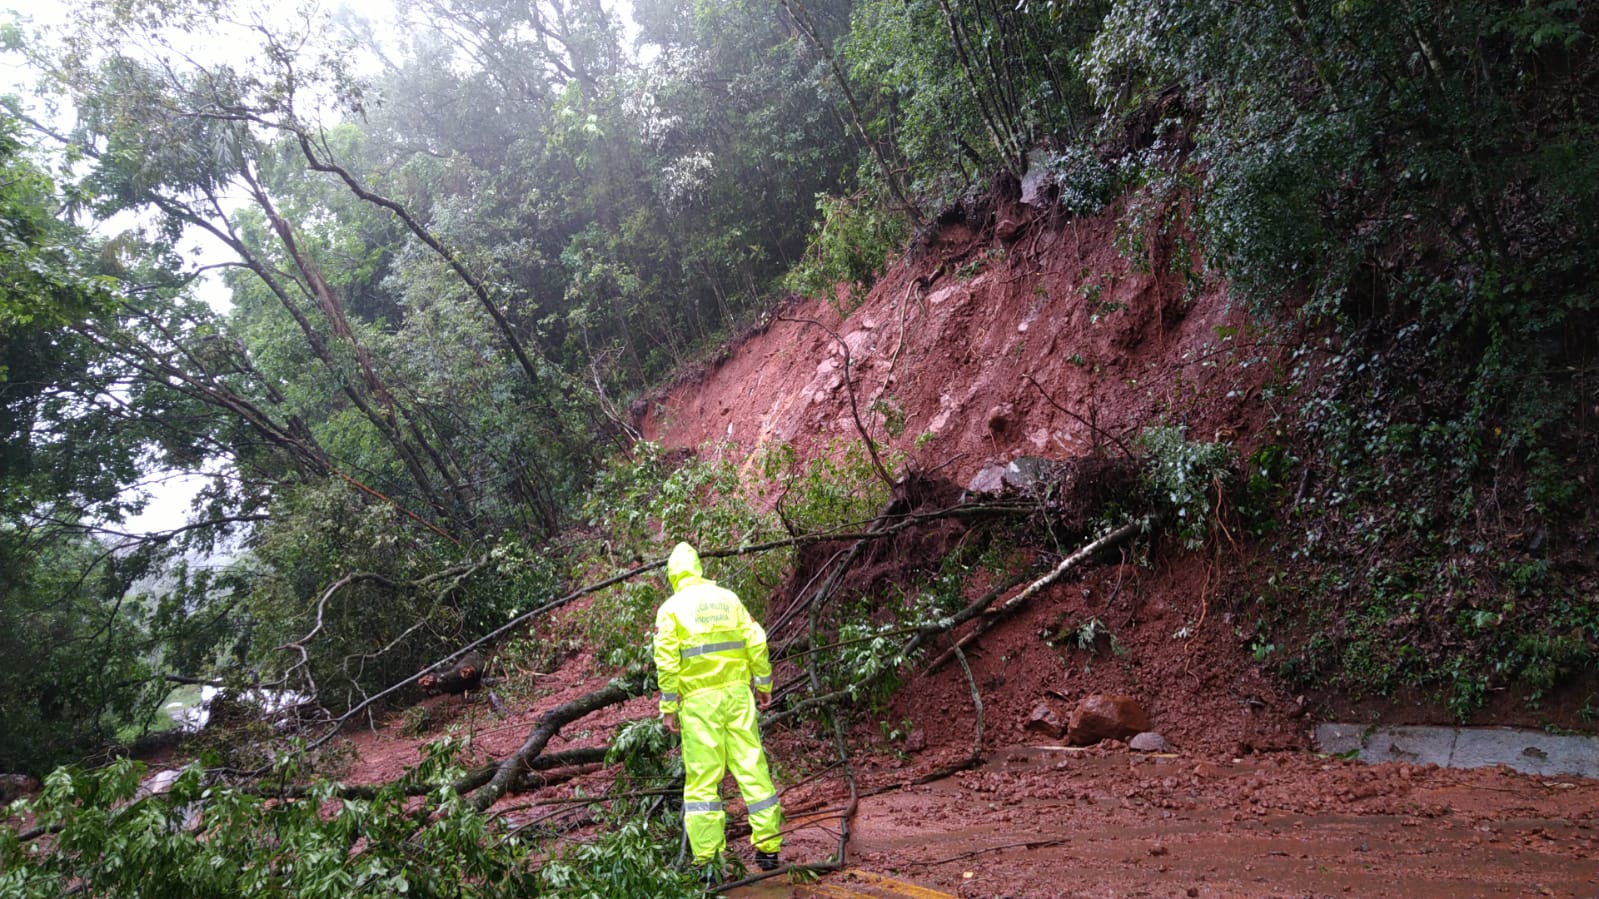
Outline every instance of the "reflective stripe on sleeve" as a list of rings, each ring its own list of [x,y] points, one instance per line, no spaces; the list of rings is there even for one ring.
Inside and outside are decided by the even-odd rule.
[[[684,802],[683,807],[685,814],[719,812],[723,810],[723,803],[720,801],[695,801],[693,802]]]
[[[741,640],[707,644],[682,650],[679,657],[685,659],[704,654],[728,650],[741,649],[745,647],[745,642]]]
[[[771,674],[766,676],[758,676],[753,678],[753,681],[756,686],[769,686],[772,682],[772,678]]]
[[[660,701],[665,702],[675,702],[679,701],[679,694],[675,693],[662,692],[660,695]]]
[[[777,805],[779,801],[779,796],[775,793],[766,799],[747,805],[747,813],[752,815],[773,807]]]

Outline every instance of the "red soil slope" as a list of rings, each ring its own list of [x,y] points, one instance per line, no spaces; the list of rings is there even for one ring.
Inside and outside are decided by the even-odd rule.
[[[982,714],[959,667],[911,672],[883,727],[863,725],[854,770],[862,797],[851,822],[850,863],[957,895],[994,897],[1143,896],[1599,896],[1599,785],[1576,778],[1538,779],[1495,768],[1464,773],[1402,764],[1368,767],[1307,752],[1315,707],[1282,692],[1251,652],[1251,625],[1236,602],[1250,550],[1223,533],[1199,554],[1161,545],[1142,558],[1108,555],[1044,592],[1024,611],[988,633],[968,651]],[[857,422],[919,469],[964,485],[983,466],[1028,454],[1063,460],[1118,450],[1148,424],[1183,424],[1192,439],[1232,442],[1242,458],[1270,439],[1273,410],[1262,392],[1272,355],[1218,285],[1190,285],[1170,270],[1171,244],[1152,240],[1153,257],[1131,261],[1117,251],[1116,216],[1051,223],[1012,203],[993,216],[1010,240],[995,239],[990,223],[949,226],[913,259],[894,267],[847,318],[823,301],[796,301],[698,375],[637,409],[643,434],[672,448],[734,453],[747,461],[772,442],[787,442],[807,458],[859,439]],[[835,772],[810,780],[798,766],[816,758],[825,736],[800,728],[768,733],[791,824],[784,858],[821,863],[833,855],[849,790]],[[1039,705],[1064,718],[1078,698],[1094,691],[1134,695],[1172,745],[1168,753],[1138,754],[1115,742],[1075,751],[1025,725]],[[518,745],[542,710],[600,685],[581,655],[549,676],[502,721],[456,699],[428,700],[483,753],[500,757]],[[385,779],[416,759],[415,741],[389,727],[356,735],[355,782]],[[642,698],[583,719],[549,748],[599,744],[621,720],[653,714],[653,701]],[[536,804],[573,795],[563,782],[496,806],[509,823],[585,814],[579,807]],[[1055,626],[1094,618],[1110,632],[1096,652],[1048,645],[1040,636]],[[968,755],[982,722],[983,767],[919,786],[913,781]],[[814,895],[778,880],[743,893],[764,896]],[[579,776],[587,795],[602,791],[610,775],[602,769]]]
[[[1149,424],[1182,425],[1193,440],[1231,442],[1243,457],[1254,450],[1270,412],[1259,395],[1269,367],[1262,347],[1248,340],[1249,323],[1217,285],[1191,292],[1165,259],[1130,260],[1117,251],[1113,214],[1050,228],[1040,221],[1009,243],[953,226],[915,261],[894,268],[846,318],[822,300],[794,304],[701,377],[679,385],[642,415],[642,433],[672,448],[713,446],[751,460],[771,441],[788,442],[807,459],[859,440],[856,414],[874,438],[906,456],[912,465],[963,486],[984,466],[1027,455],[1061,459],[1120,452]],[[1116,557],[1044,593],[1025,614],[985,637],[977,649],[974,673],[993,689],[984,699],[999,740],[1021,737],[1020,727],[1038,704],[1053,704],[1063,719],[1077,698],[1092,691],[1135,695],[1170,741],[1194,749],[1304,747],[1307,735],[1298,698],[1278,695],[1238,637],[1241,623],[1215,608],[1240,560],[1235,552],[1219,557],[1162,551],[1152,565],[1119,564]],[[970,742],[969,692],[958,670],[920,682],[901,708],[934,744]],[[1122,653],[1076,654],[1046,645],[1040,633],[1095,617],[1107,627]],[[884,408],[902,410],[904,426],[889,436]],[[1026,222],[1030,212],[1018,203],[999,215]]]

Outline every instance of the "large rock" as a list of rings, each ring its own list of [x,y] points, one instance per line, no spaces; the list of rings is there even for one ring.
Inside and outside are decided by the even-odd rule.
[[[1005,466],[999,465],[988,465],[976,473],[968,484],[967,490],[968,494],[987,495],[998,495],[1005,487]]]
[[[1023,456],[1003,465],[991,464],[978,471],[968,484],[967,493],[993,495],[1040,492],[1059,476],[1059,464],[1043,458]],[[995,422],[1005,422],[1007,413],[999,406],[990,412],[990,428],[995,427]]]
[[[1151,728],[1147,714],[1133,697],[1104,694],[1090,694],[1081,700],[1070,716],[1066,735],[1068,744],[1078,746],[1091,745],[1107,739],[1127,740]]]

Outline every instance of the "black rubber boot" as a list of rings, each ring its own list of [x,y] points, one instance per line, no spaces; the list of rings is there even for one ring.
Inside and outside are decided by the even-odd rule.
[[[778,854],[774,852],[757,851],[755,858],[756,864],[759,869],[763,871],[771,871],[775,869],[779,866]]]

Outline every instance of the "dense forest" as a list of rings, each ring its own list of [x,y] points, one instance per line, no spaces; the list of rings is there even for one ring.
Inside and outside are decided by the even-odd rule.
[[[870,445],[820,469],[774,453],[759,476],[798,485],[782,515],[763,510],[763,485],[639,442],[635,405],[800,294],[849,305],[893,259],[917,255],[945,222],[980,219],[997,193],[1042,183],[1061,222],[1118,207],[1130,257],[1158,237],[1178,247],[1158,260],[1193,286],[1223,281],[1286,360],[1274,383],[1282,439],[1248,460],[1220,460],[1200,445],[1147,440],[1138,513],[1197,549],[1224,475],[1246,525],[1304,563],[1273,598],[1273,639],[1300,649],[1279,673],[1377,696],[1420,685],[1464,719],[1505,686],[1541,696],[1599,668],[1592,501],[1599,472],[1599,250],[1588,230],[1599,217],[1599,16],[1579,0],[1270,0],[1022,0],[784,0],[779,4],[640,0],[629,10],[592,0],[401,0],[382,18],[322,5],[223,0],[86,0],[55,26],[20,17],[0,27],[0,43],[29,83],[0,113],[0,770],[44,776],[59,812],[132,795],[131,767],[92,768],[163,726],[160,708],[177,682],[306,696],[324,723],[377,703],[432,664],[487,638],[507,642],[530,616],[615,572],[664,556],[663,532],[743,553],[730,585],[774,583],[807,539],[871,521],[900,473]],[[610,843],[553,859],[534,840],[494,839],[463,790],[441,799],[432,823],[412,821],[405,795],[461,775],[444,748],[429,769],[340,824],[252,791],[230,792],[209,852],[243,852],[268,830],[300,846],[294,870],[188,873],[174,836],[72,830],[83,858],[140,852],[195,895],[351,895],[350,877],[446,896],[468,881],[511,895],[581,895],[591,870],[647,856],[649,814],[630,806]],[[583,635],[625,689],[647,689],[647,634],[662,585],[642,576],[607,594],[605,626]],[[55,895],[78,862],[29,855],[39,836],[2,831],[0,882],[8,896]],[[205,478],[186,524],[151,534],[129,530],[147,479],[175,471]],[[221,745],[173,793],[185,799],[271,765],[262,751]],[[1312,481],[1322,502],[1291,526],[1246,498],[1301,493]],[[93,893],[140,896],[138,864],[103,863]],[[360,831],[374,848],[354,867],[330,847]],[[838,670],[880,676],[845,650]],[[311,776],[313,752],[278,766]],[[839,642],[873,637],[865,620]],[[518,652],[552,652],[529,634]],[[618,744],[660,739],[635,729]]]

